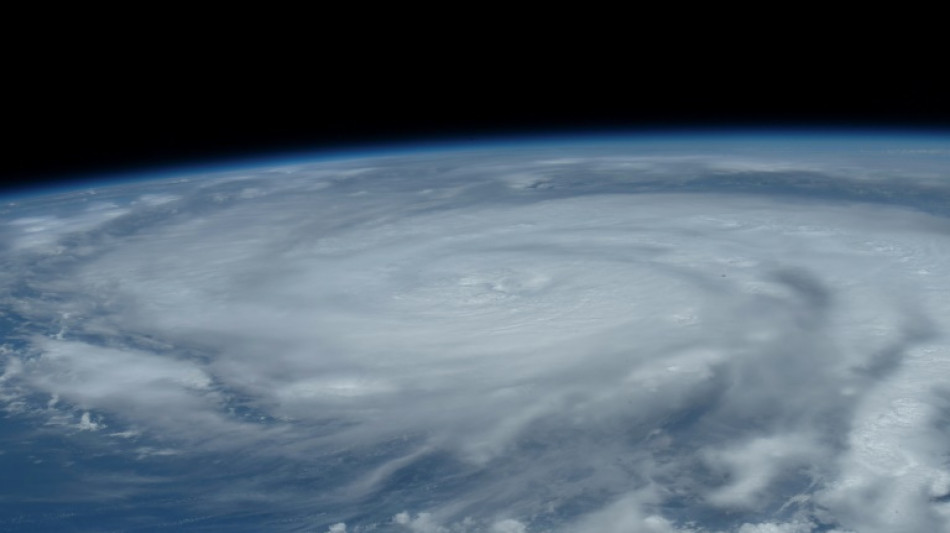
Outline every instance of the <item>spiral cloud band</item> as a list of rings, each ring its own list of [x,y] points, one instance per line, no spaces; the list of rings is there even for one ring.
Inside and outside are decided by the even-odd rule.
[[[618,532],[685,533],[950,532],[950,230],[950,158],[942,151],[891,142],[772,141],[715,145],[681,143],[473,150],[356,158],[121,185],[10,202],[3,209],[1,399],[7,416],[0,456],[24,472],[18,494],[3,494],[0,507],[22,510],[2,525],[48,527],[64,519],[42,506],[52,501],[77,524],[92,524],[118,505],[126,510],[117,529],[167,516],[159,526],[191,532],[211,520],[231,520],[229,530],[286,531],[461,533]]]

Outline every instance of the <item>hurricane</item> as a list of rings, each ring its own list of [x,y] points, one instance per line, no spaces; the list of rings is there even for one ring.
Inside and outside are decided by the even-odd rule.
[[[802,136],[593,141],[461,147],[349,156],[144,179],[7,199],[0,209],[0,465],[10,480],[0,492],[0,529],[39,531],[263,531],[463,533],[849,533],[950,531],[950,152],[945,139]]]

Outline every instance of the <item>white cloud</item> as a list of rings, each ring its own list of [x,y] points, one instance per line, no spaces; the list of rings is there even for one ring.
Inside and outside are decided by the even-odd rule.
[[[409,513],[404,511],[393,516],[393,522],[414,533],[447,533],[450,531],[435,521],[431,513],[418,513],[413,518]]]
[[[430,513],[422,512],[412,515],[406,510],[393,516],[391,522],[396,525],[401,526],[402,530],[414,533],[474,533],[478,532],[493,533],[529,533],[526,525],[516,519],[502,519],[489,524],[480,523],[470,517],[448,524],[443,524]]]
[[[63,248],[56,247],[57,241],[68,234],[92,230],[118,217],[128,214],[131,210],[111,203],[93,203],[83,210],[67,216],[53,215],[45,215],[17,218],[6,222],[7,227],[14,232],[14,245],[17,253],[23,253],[37,249],[47,248],[57,252],[62,252]]]
[[[572,526],[571,531],[598,531],[604,533],[624,533],[632,531],[647,533],[694,533],[692,529],[681,529],[676,527],[666,518],[649,512],[645,508],[657,502],[657,496],[655,489],[650,488],[630,493],[597,511],[589,514],[578,524]]]
[[[492,533],[527,533],[527,529],[525,525],[517,520],[509,519],[504,519],[493,524],[491,528]]]
[[[731,448],[723,449],[712,448],[703,452],[708,461],[715,468],[724,468],[728,473],[729,482],[712,490],[706,495],[706,499],[715,506],[726,508],[756,508],[762,503],[761,499],[774,492],[770,488],[782,474],[787,474],[790,469],[799,469],[821,461],[822,445],[816,438],[790,434],[757,436],[749,441],[731,444]]]
[[[737,533],[812,533],[814,530],[814,524],[808,523],[786,523],[782,524],[769,522],[768,523],[748,524],[744,524],[738,529]]]
[[[105,427],[105,425],[98,422],[92,420],[89,412],[84,412],[81,416],[80,422],[77,427],[83,431],[97,431]]]
[[[137,202],[150,206],[156,206],[166,204],[180,200],[182,200],[180,196],[168,194],[144,194],[138,198]]]

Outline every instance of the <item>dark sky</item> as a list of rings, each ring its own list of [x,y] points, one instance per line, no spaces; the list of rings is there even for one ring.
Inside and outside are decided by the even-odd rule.
[[[201,163],[269,153],[404,142],[572,132],[745,127],[887,128],[898,127],[950,129],[950,106],[944,97],[950,88],[935,75],[922,79],[909,72],[886,76],[876,71],[846,70],[813,74],[784,63],[767,68],[756,65],[731,65],[713,57],[650,64],[635,58],[626,64],[565,55],[513,55],[499,60],[472,54],[465,57],[411,54],[402,49],[389,55],[382,51],[367,59],[316,57],[312,62],[244,61],[242,55],[200,55],[180,63],[157,56],[96,62],[96,55],[59,57],[54,61],[27,65],[15,78],[3,103],[2,127],[5,146],[0,171],[6,187],[29,187],[124,172]]]

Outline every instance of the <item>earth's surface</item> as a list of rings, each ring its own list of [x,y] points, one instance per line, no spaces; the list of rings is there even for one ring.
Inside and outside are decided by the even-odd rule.
[[[523,144],[362,155],[128,181],[4,199],[0,213],[0,531],[150,531],[504,533],[806,533],[927,533],[950,532],[950,139],[926,136],[688,137]]]

